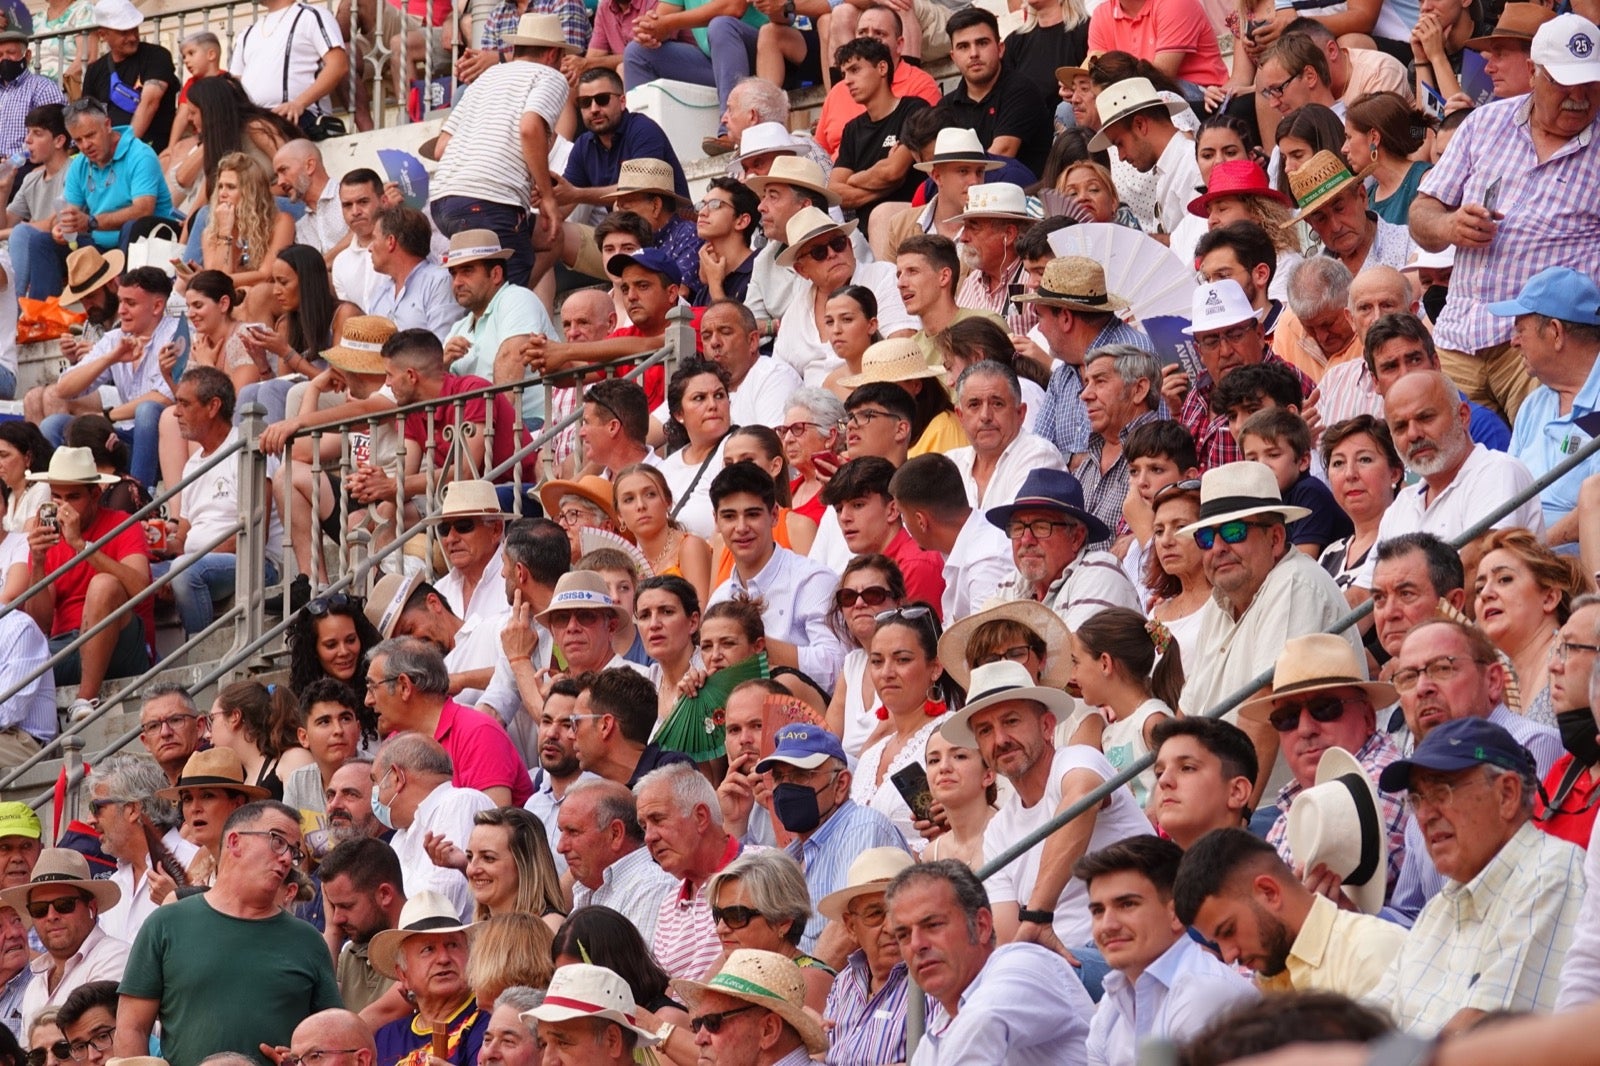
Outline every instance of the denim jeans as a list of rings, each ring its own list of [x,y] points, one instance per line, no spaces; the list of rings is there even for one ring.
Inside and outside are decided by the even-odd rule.
[[[145,401],[136,407],[132,430],[127,430],[117,426],[117,436],[130,448],[130,474],[146,488],[152,488],[159,481],[159,463],[158,442],[159,420],[165,406],[155,401]],[[68,414],[57,414],[46,417],[40,425],[41,433],[56,447],[62,446],[68,426],[75,416]]]
[[[14,372],[5,367],[0,367],[0,399],[11,400],[16,398],[16,377]]]
[[[432,202],[430,209],[433,220],[441,233],[448,237],[467,229],[487,228],[496,233],[503,248],[511,249],[514,255],[505,263],[506,283],[522,286],[527,285],[534,263],[532,244],[532,221],[529,212],[521,207],[462,196],[444,196]]]
[[[252,403],[259,403],[266,411],[266,421],[268,425],[285,419],[289,392],[297,382],[298,378],[273,378],[243,386],[239,393],[233,423],[238,426],[242,420],[242,409]]]
[[[693,42],[666,42],[654,50],[635,43],[627,44],[624,55],[627,89],[660,78],[716,87],[720,112],[726,111],[728,96],[735,85],[754,71],[758,28],[731,16],[717,16],[706,26],[710,56]],[[726,131],[719,121],[719,133]]]
[[[231,597],[235,589],[237,556],[233,554],[212,552],[189,560],[189,566],[172,580],[171,586],[186,636],[192,636],[207,627],[216,617],[214,601]],[[152,576],[159,578],[172,569],[177,561],[164,560],[152,563]],[[278,581],[277,567],[268,559],[265,568],[265,583],[270,586]]]
[[[1104,994],[1103,983],[1105,977],[1110,971],[1110,967],[1096,945],[1091,943],[1084,945],[1073,945],[1068,948],[1080,964],[1073,971],[1078,977],[1093,1001],[1098,1003]]]
[[[16,281],[16,296],[42,300],[60,294],[65,284],[65,270],[66,246],[57,244],[50,233],[28,224],[20,224],[12,230],[9,245]]]

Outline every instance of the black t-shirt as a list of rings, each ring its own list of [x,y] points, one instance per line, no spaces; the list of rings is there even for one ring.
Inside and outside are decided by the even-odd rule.
[[[176,101],[181,83],[176,73],[170,53],[156,45],[142,41],[133,55],[113,68],[109,53],[104,53],[85,69],[83,93],[107,105],[113,126],[130,125],[145,82],[163,82],[166,86],[149,127],[142,139],[158,152],[166,149],[175,115]]]
[[[1284,502],[1289,505],[1307,508],[1312,513],[1287,525],[1288,540],[1292,545],[1310,544],[1324,547],[1353,533],[1353,523],[1337,503],[1327,485],[1307,472],[1303,472],[1284,494]]]
[[[1027,84],[1037,87],[1056,86],[1055,69],[1064,66],[1081,66],[1088,52],[1088,18],[1069,30],[1063,23],[1052,26],[1014,32],[1005,38],[1002,65],[1004,70],[1017,72]],[[1047,104],[1053,102],[1047,94]]]
[[[848,122],[842,130],[836,164],[853,172],[866,170],[886,158],[898,143],[898,135],[907,116],[930,106],[921,97],[900,97],[895,108],[881,120],[874,121],[865,112]],[[857,216],[864,225],[877,204],[887,202],[910,202],[925,175],[909,167],[899,186],[886,191],[876,199],[856,209]]]
[[[1001,73],[983,100],[974,102],[968,94],[966,83],[961,81],[941,102],[952,114],[952,127],[974,129],[986,150],[999,136],[1014,136],[1021,140],[1017,160],[1036,175],[1040,174],[1053,139],[1054,108],[1037,87],[1003,65]],[[1049,83],[1054,84],[1053,71]]]

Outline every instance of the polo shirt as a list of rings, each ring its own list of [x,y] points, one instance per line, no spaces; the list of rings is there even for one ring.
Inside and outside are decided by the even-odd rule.
[[[1095,10],[1090,19],[1088,46],[1090,52],[1124,51],[1136,56],[1152,60],[1161,52],[1180,51],[1185,55],[1174,78],[1203,86],[1223,84],[1229,75],[1220,53],[1216,32],[1201,5],[1194,0],[1148,0],[1138,13],[1130,16],[1124,12],[1119,0],[1111,0]]]
[[[615,129],[610,133],[611,143],[609,148],[595,132],[587,130],[578,136],[569,155],[563,177],[577,188],[598,188],[617,184],[621,162],[631,159],[663,159],[672,166],[676,194],[687,200],[690,196],[685,175],[671,142],[660,125],[648,116],[624,110]]]
[[[1323,895],[1316,894],[1291,948],[1284,971],[1274,976],[1256,975],[1259,986],[1268,991],[1328,991],[1358,999],[1375,987],[1405,942],[1406,928],[1378,917],[1344,909]]]
[[[1524,464],[1532,475],[1537,478],[1562,463],[1596,434],[1579,426],[1580,421],[1600,410],[1600,359],[1596,359],[1567,413],[1559,413],[1560,398],[1549,386],[1540,385],[1532,391],[1519,409],[1511,434],[1510,454]],[[1541,492],[1540,499],[1546,529],[1563,518],[1577,506],[1579,491],[1585,478],[1600,471],[1600,457],[1592,456]]]
[[[454,766],[452,782],[456,787],[484,791],[493,787],[509,787],[514,805],[521,806],[531,797],[533,790],[528,772],[496,717],[446,699],[433,737],[449,752]]]
[[[560,334],[540,299],[528,288],[507,283],[500,287],[481,314],[467,313],[452,324],[444,340],[465,336],[472,346],[467,355],[450,365],[454,372],[494,380],[495,356],[508,338],[537,335],[556,340]],[[524,424],[544,419],[544,388],[536,379],[521,393]]]
[[[75,155],[68,164],[63,192],[64,202],[77,206],[93,216],[129,208],[136,198],[150,196],[155,198],[154,217],[172,218],[174,206],[156,154],[145,142],[133,136],[129,127],[120,125],[113,130],[120,138],[109,162],[103,166],[93,164],[82,154]],[[97,247],[107,251],[118,246],[120,229],[93,231],[92,238]]]
[[[730,417],[735,425],[757,425],[773,427],[783,424],[790,398],[803,384],[797,372],[785,361],[767,356],[760,356],[753,362],[744,379],[730,395]]]
[[[949,127],[974,129],[982,146],[988,149],[999,136],[1015,136],[1021,141],[1016,160],[1035,174],[1042,173],[1045,159],[1053,140],[1054,106],[1037,87],[1018,73],[1002,66],[1001,72],[987,94],[980,100],[972,100],[965,80],[961,80],[943,99],[942,104],[950,114]]]

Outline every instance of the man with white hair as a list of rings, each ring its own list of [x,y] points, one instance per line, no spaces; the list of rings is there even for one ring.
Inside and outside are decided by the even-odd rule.
[[[100,835],[101,850],[117,860],[117,867],[109,879],[121,889],[121,899],[100,916],[100,927],[111,937],[131,943],[146,919],[170,895],[171,885],[159,884],[171,876],[170,871],[159,869],[162,860],[169,857],[185,870],[199,849],[178,834],[183,820],[175,804],[155,794],[170,785],[161,767],[150,759],[128,753],[118,753],[97,761],[88,780],[91,820]],[[150,847],[147,827],[157,835],[165,856],[158,856]]]
[[[1291,271],[1288,286],[1288,313],[1279,316],[1272,340],[1273,350],[1316,381],[1334,366],[1360,357],[1361,340],[1349,311],[1350,289],[1353,278],[1348,268],[1337,260],[1326,256],[1314,256],[1299,262]]]
[[[390,844],[400,860],[408,900],[424,892],[441,894],[449,898],[458,914],[469,915],[474,902],[461,870],[435,864],[426,851],[425,840],[431,835],[464,850],[477,814],[496,805],[488,796],[477,790],[451,785],[453,765],[448,754],[432,738],[413,732],[391,736],[380,748],[370,770],[372,807],[382,825],[396,830]]]
[[[709,154],[722,154],[737,148],[741,153],[745,150],[744,133],[752,127],[763,123],[775,123],[787,129],[789,125],[790,105],[787,93],[773,81],[752,75],[738,82],[728,94],[722,119],[726,126],[726,138],[707,139],[705,146]],[[825,180],[831,172],[834,158],[805,130],[790,130],[789,135],[796,154],[816,164],[822,170]],[[729,163],[728,176],[743,181],[746,170],[737,156]]]

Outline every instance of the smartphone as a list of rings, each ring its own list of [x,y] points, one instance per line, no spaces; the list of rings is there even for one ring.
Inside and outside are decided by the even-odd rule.
[[[1492,217],[1495,214],[1502,178],[1498,176],[1489,183],[1485,190],[1483,198],[1483,205]]]
[[[814,453],[812,459],[814,464],[819,462],[836,469],[844,464],[845,460],[833,451],[823,450]]]
[[[38,512],[38,524],[41,529],[58,530],[58,505],[52,501],[46,501],[40,505]]]
[[[921,821],[931,821],[929,813],[933,800],[927,775],[924,767],[919,763],[911,763],[891,775],[891,781],[911,811],[915,819]]]

